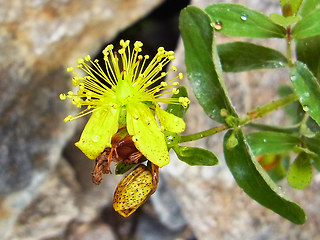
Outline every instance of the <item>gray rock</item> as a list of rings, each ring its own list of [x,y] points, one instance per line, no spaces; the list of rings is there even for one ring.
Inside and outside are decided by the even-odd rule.
[[[1,80],[0,93],[0,194],[1,198],[0,209],[0,236],[10,236],[11,229],[21,211],[32,201],[38,189],[45,181],[48,174],[55,166],[59,158],[63,147],[75,131],[75,123],[64,124],[63,118],[75,110],[70,104],[59,100],[59,93],[68,91],[71,85],[70,76],[66,73],[65,68],[70,65],[75,66],[77,57],[83,57],[88,54],[95,54],[105,43],[109,41],[120,31],[147,13],[158,4],[160,0],[149,1],[145,0],[132,1],[114,0],[79,1],[59,0],[48,1],[44,0],[16,0],[10,1],[0,0],[0,76]]]

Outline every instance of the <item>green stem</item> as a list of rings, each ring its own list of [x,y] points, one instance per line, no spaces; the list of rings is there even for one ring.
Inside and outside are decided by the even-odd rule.
[[[247,116],[241,121],[241,125],[244,125],[255,120],[264,116],[282,107],[286,106],[286,105],[295,101],[298,100],[298,96],[294,93],[293,93],[277,100],[257,108],[247,113]]]
[[[291,94],[289,95],[272,102],[257,108],[249,112],[244,118],[240,120],[239,125],[239,126],[243,126],[269,113],[287,105],[288,104],[298,100],[298,96],[295,94]],[[180,142],[187,142],[196,140],[204,138],[234,127],[235,126],[229,126],[225,124],[220,125],[207,130],[193,134],[182,136]]]
[[[193,134],[182,136],[180,142],[187,142],[196,140],[201,139],[205,137],[207,137],[223,131],[229,128],[228,126],[223,124],[204,131]]]

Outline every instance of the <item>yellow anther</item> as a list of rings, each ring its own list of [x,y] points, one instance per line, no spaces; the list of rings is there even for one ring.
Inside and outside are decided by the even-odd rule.
[[[122,55],[123,54],[125,54],[125,48],[121,48],[123,49],[119,49],[118,52],[118,53]]]
[[[177,69],[173,64],[172,67],[171,67],[173,71],[175,71],[176,73]]]
[[[134,49],[138,52],[139,52],[143,49],[140,48],[144,45],[143,44],[141,41],[136,41],[134,44]]]
[[[60,99],[61,100],[65,100],[67,98],[65,94],[61,94],[59,95]]]
[[[179,84],[179,82],[174,82],[173,81],[172,86],[178,86]]]
[[[161,86],[166,87],[168,86],[167,82],[164,81],[160,83]]]
[[[109,46],[108,44],[104,50],[108,52],[113,50],[114,46],[111,44],[109,44]]]
[[[64,122],[66,122],[71,121],[73,117],[70,115],[68,115],[65,119],[64,117]]]
[[[183,79],[183,74],[181,73],[178,74],[179,79]]]
[[[90,61],[91,59],[90,55],[88,55],[85,57],[85,61]]]
[[[71,72],[75,69],[72,67],[68,67],[67,70],[67,72]]]
[[[78,64],[83,64],[84,63],[84,59],[82,58],[80,58],[77,60]]]
[[[179,92],[179,90],[175,88],[173,88],[172,91],[173,94],[178,94]]]
[[[149,59],[149,55],[145,55],[144,57],[147,61]]]
[[[190,103],[190,102],[189,98],[185,97],[179,97],[179,101],[185,109],[186,108],[187,108]]]
[[[174,51],[168,51],[167,53],[169,56],[173,56],[174,55]]]

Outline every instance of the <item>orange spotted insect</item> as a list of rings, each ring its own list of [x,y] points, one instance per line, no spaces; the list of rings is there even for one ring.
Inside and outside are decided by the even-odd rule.
[[[127,217],[137,210],[139,206],[140,206],[156,191],[158,183],[158,179],[159,167],[151,163],[151,170],[146,166],[142,164],[138,166],[131,172],[119,182],[114,194],[113,205],[114,209],[120,214],[125,217]]]
[[[112,147],[106,147],[102,153],[97,157],[94,168],[92,172],[92,182],[98,185],[102,182],[104,174],[111,174],[110,166],[111,162],[115,162],[127,164],[137,164],[147,160],[143,155],[135,146],[132,140],[132,136],[128,135],[128,134],[125,128],[122,128],[112,137],[111,142]]]

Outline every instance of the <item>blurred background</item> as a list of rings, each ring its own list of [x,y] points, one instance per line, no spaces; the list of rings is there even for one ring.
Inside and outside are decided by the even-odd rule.
[[[16,0],[0,0],[0,230],[0,239],[45,240],[138,239],[175,239],[179,240],[234,239],[320,239],[320,219],[319,174],[315,176],[311,185],[304,191],[291,190],[285,181],[280,183],[282,188],[305,209],[308,217],[307,223],[302,226],[296,226],[250,199],[236,184],[224,163],[222,148],[223,133],[197,141],[191,145],[204,147],[214,151],[219,156],[220,164],[214,167],[191,167],[180,161],[172,154],[170,164],[160,170],[160,186],[152,198],[127,219],[114,212],[112,206],[113,192],[122,176],[109,175],[104,177],[103,183],[98,186],[91,182],[91,173],[95,162],[86,158],[73,144],[78,140],[87,118],[81,118],[73,122],[63,123],[64,117],[77,111],[69,102],[59,100],[59,94],[71,89],[71,78],[66,71],[66,67],[75,66],[77,58],[88,55],[99,57],[101,51],[109,42],[117,46],[120,39],[141,40],[144,44],[143,53],[153,55],[160,46],[176,51],[175,67],[185,73],[183,46],[179,35],[178,20],[180,10],[191,3],[202,8],[210,4],[221,2],[238,3],[263,12],[268,15],[273,12],[281,14],[278,0],[253,1],[163,0]],[[226,74],[225,78],[231,98],[239,111],[243,113],[276,97],[278,83],[288,83],[288,74],[286,70],[259,71],[244,73]],[[214,127],[214,123],[206,116],[190,91],[192,103],[186,117],[188,134]],[[285,51],[285,41],[269,39],[250,41]],[[279,111],[261,120],[268,123],[285,121],[283,111]],[[217,33],[217,43],[240,39],[223,37]],[[189,86],[185,78],[184,85]]]

